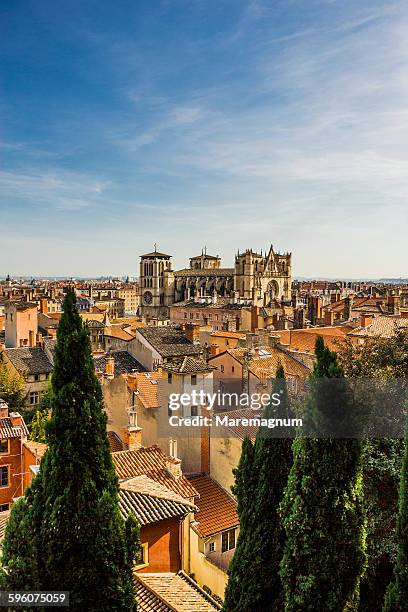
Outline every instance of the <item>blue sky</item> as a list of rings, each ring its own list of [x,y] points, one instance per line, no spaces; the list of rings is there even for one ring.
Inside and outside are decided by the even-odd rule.
[[[175,267],[181,267],[206,244],[208,252],[221,255],[225,265],[231,265],[237,249],[269,247],[293,252],[294,275],[351,277],[408,276],[407,256],[408,194],[408,5],[406,1],[350,0],[70,0],[1,0],[0,15],[0,274],[67,275],[138,274],[139,254],[152,250],[155,241],[160,249],[173,255]]]

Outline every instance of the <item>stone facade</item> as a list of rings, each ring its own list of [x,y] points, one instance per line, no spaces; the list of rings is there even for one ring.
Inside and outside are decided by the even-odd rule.
[[[176,271],[172,270],[171,256],[156,250],[141,256],[140,269],[140,306],[142,315],[151,318],[168,318],[170,305],[191,300],[199,301],[207,299],[215,301],[221,297],[227,304],[242,303],[261,307],[270,305],[274,300],[287,301],[291,300],[291,278],[292,272],[291,253],[275,253],[271,245],[268,252],[259,254],[249,249],[244,252],[236,254],[233,268],[221,268],[221,259],[217,256],[212,256],[203,251],[201,255],[190,258],[190,267]]]

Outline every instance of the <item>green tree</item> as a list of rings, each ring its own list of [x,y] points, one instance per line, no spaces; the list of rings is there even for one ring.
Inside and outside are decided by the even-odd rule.
[[[276,437],[275,431],[262,426],[259,431],[255,446],[255,472],[257,476],[257,489],[254,501],[254,512],[253,525],[250,535],[249,549],[252,553],[252,559],[256,581],[255,598],[250,609],[262,611],[270,609],[276,612],[284,609],[282,584],[279,573],[280,562],[282,558],[285,539],[285,533],[282,526],[279,514],[279,508],[287,482],[293,460],[292,449],[292,430],[283,428]],[[292,417],[289,402],[283,366],[279,365],[272,389],[272,393],[279,393],[281,400],[279,407],[274,408],[271,403],[265,410],[265,418],[287,418]]]
[[[20,375],[11,373],[6,364],[0,361],[0,399],[2,399],[8,404],[10,411],[23,411],[26,396],[25,389],[25,383],[24,378]]]
[[[34,415],[30,425],[30,440],[37,442],[44,443],[46,442],[46,427],[48,420],[48,413],[42,410],[37,410]]]
[[[64,301],[63,312],[58,329],[52,385],[52,415],[47,428],[48,449],[43,458],[39,474],[26,494],[24,505],[20,506],[22,515],[15,525],[27,529],[32,541],[32,572],[39,576],[39,588],[43,590],[70,590],[70,610],[79,611],[135,610],[135,602],[132,563],[136,553],[135,544],[137,537],[132,519],[125,524],[119,512],[118,497],[118,483],[113,464],[106,432],[106,416],[103,409],[102,392],[95,374],[88,332],[76,309],[74,292],[68,290]],[[16,561],[8,544],[17,536],[14,530],[9,529],[6,535],[5,552],[2,560],[5,574],[11,580],[13,565]]]
[[[372,438],[367,441],[363,456],[363,475],[367,522],[367,567],[361,581],[361,591],[360,612],[376,612],[381,611],[387,587],[393,579],[393,569],[397,555],[396,523],[398,512],[398,493],[403,452],[403,439],[383,437],[379,439]],[[394,335],[389,338],[373,338],[366,340],[363,344],[355,345],[349,340],[343,341],[338,347],[339,361],[345,372],[346,377],[356,382],[360,379],[370,380],[389,379],[397,381],[403,392],[408,378],[408,331],[396,328]],[[369,405],[377,404],[382,418],[381,396],[362,399]],[[395,405],[399,405],[401,398],[396,398]]]
[[[244,612],[253,610],[252,603],[256,597],[257,585],[257,580],[254,569],[252,553],[250,546],[251,532],[253,528],[254,512],[254,500],[256,495],[257,479],[254,468],[255,456],[255,446],[249,438],[245,438],[243,442],[240,460],[237,468],[233,470],[235,477],[235,483],[232,490],[237,499],[237,507],[240,524],[240,532],[237,540],[235,552],[229,566],[228,578],[223,609],[227,612]]]
[[[386,596],[384,608],[384,612],[402,612],[408,610],[408,417],[406,423],[404,451],[401,473],[399,496],[399,512],[397,522],[397,534],[398,552],[394,572],[394,581],[389,587]]]
[[[294,459],[281,507],[283,523],[286,533],[286,540],[281,566],[281,575],[285,597],[285,612],[321,610],[339,612],[358,608],[358,588],[365,561],[365,541],[362,478],[362,444],[358,438],[343,439],[334,437],[335,432],[350,431],[354,427],[354,423],[349,392],[335,353],[324,346],[323,338],[319,337],[316,343],[316,361],[310,381],[310,393],[306,401],[304,417],[309,426],[309,435],[297,438],[294,442]]]

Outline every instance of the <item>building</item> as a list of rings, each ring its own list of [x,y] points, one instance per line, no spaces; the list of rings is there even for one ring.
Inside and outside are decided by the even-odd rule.
[[[290,253],[283,254],[275,253],[271,245],[268,252],[259,254],[249,249],[244,252],[236,254],[233,268],[222,268],[220,257],[212,256],[203,251],[200,255],[190,258],[190,267],[173,272],[171,256],[157,251],[156,246],[154,251],[141,256],[140,267],[140,308],[143,315],[150,318],[168,318],[169,306],[179,302],[197,301],[202,298],[225,298],[231,304],[241,301],[247,305],[268,306],[274,300],[291,301],[291,283],[292,265]]]
[[[28,435],[28,431],[22,416],[16,412],[10,412],[6,403],[0,400],[0,512],[8,510],[15,499],[24,494],[24,474],[23,451],[23,444]]]
[[[48,385],[48,379],[53,369],[53,365],[49,355],[45,349],[40,347],[11,348],[6,349],[0,354],[0,358],[13,375],[17,374],[23,377],[25,382],[26,406],[33,409],[41,403],[41,397]]]
[[[152,371],[158,368],[161,364],[175,359],[178,360],[185,356],[199,356],[203,350],[200,346],[191,341],[183,330],[174,327],[166,326],[161,327],[150,327],[138,328],[134,339],[129,344],[128,350],[137,361],[148,371]]]
[[[227,572],[231,560],[234,554],[239,531],[239,521],[237,511],[237,503],[234,498],[223,489],[219,484],[206,474],[189,476],[189,480],[199,493],[198,506],[194,514],[194,522],[190,525],[191,533],[190,539],[191,551],[191,573],[197,581],[207,591],[223,600],[228,577]]]
[[[201,301],[197,300],[192,300],[188,302],[181,302],[174,304],[169,307],[170,324],[181,325],[192,323],[202,326],[210,326],[213,331],[223,330],[226,331],[251,330],[252,326],[252,309],[248,304],[242,303],[227,303],[225,300],[217,302],[214,298],[201,298]]]
[[[5,348],[30,347],[35,347],[37,343],[38,325],[38,313],[37,304],[28,302],[7,302],[5,306]]]
[[[183,530],[189,524],[184,519],[196,509],[193,502],[145,475],[141,475],[124,481],[120,483],[119,498],[119,506],[124,520],[132,512],[140,524],[141,555],[135,568],[135,572],[177,572],[182,569],[184,552],[181,543],[184,537]]]

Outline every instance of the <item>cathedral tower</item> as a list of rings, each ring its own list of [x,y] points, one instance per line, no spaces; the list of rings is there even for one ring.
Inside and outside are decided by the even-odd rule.
[[[157,251],[156,244],[153,252],[141,255],[140,268],[140,308],[142,316],[146,316],[150,318],[168,317],[167,306],[169,302],[169,287],[173,274],[171,268],[171,256]]]

